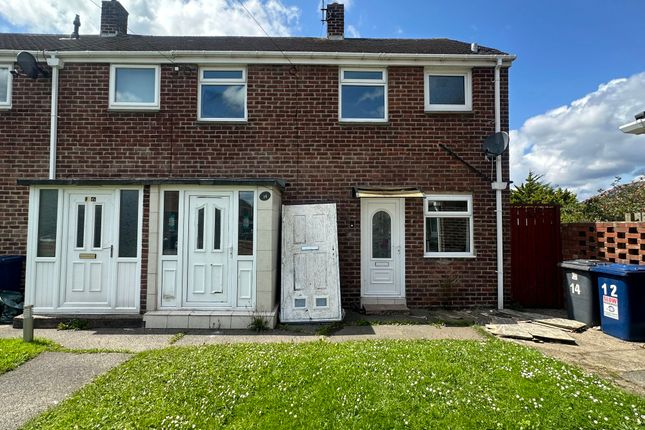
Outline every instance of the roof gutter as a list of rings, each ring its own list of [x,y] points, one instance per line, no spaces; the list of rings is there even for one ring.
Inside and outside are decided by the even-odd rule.
[[[220,62],[224,59],[228,62],[254,62],[308,64],[312,63],[365,62],[400,64],[402,65],[422,63],[434,64],[441,63],[472,63],[490,66],[497,63],[497,59],[501,59],[504,66],[509,66],[516,59],[516,55],[462,54],[419,54],[397,53],[361,53],[351,52],[287,51],[283,52],[267,51],[150,51],[63,51],[56,54],[67,62],[111,62],[117,59],[121,61],[167,63],[176,61],[188,63],[197,63]],[[0,58],[5,56],[14,58],[21,50],[0,50]],[[35,55],[37,51],[28,51]]]

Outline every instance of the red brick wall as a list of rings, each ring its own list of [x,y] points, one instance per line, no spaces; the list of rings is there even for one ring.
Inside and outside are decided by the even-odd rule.
[[[561,228],[563,244],[563,259],[570,259],[583,258],[590,259],[597,259],[624,264],[645,264],[645,222],[636,223],[632,222],[602,222],[600,223],[580,223],[562,224]]]
[[[86,178],[163,177],[278,177],[287,180],[284,204],[337,201],[343,306],[357,305],[360,294],[360,201],[351,197],[351,185],[386,185],[417,186],[426,192],[468,192],[473,193],[476,259],[428,259],[423,257],[423,212],[421,199],[406,200],[406,270],[408,303],[412,306],[440,306],[495,305],[496,299],[495,226],[495,195],[489,184],[437,146],[442,142],[488,175],[492,168],[480,152],[483,138],[494,131],[494,68],[473,69],[473,113],[424,114],[423,67],[389,67],[389,123],[380,125],[338,124],[338,66],[303,66],[249,65],[248,70],[248,124],[197,123],[197,67],[183,64],[176,73],[171,66],[162,66],[161,109],[158,113],[107,111],[109,72],[108,64],[84,65],[67,63],[61,73],[59,110],[58,177]],[[47,178],[49,110],[49,81],[14,80],[14,108],[0,114],[1,161],[3,169],[0,219],[5,233],[0,238],[1,253],[24,253],[26,234],[27,190],[14,184],[19,177]],[[502,129],[508,129],[508,82],[506,69],[502,70]],[[510,256],[508,228],[505,233],[506,285],[508,290]],[[504,217],[508,224],[508,195],[504,193]],[[504,156],[504,179],[508,179],[508,158]]]

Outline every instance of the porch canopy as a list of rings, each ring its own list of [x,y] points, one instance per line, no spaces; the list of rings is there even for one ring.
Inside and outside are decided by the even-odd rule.
[[[352,192],[353,196],[357,198],[423,198],[424,194],[418,187],[383,186],[359,186],[353,187]]]

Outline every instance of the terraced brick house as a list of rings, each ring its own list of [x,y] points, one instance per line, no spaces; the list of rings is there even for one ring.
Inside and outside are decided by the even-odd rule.
[[[497,306],[509,287],[508,229],[503,231],[498,249],[498,224],[508,221],[507,154],[499,157],[500,177],[490,178],[491,162],[482,155],[481,142],[494,131],[508,129],[508,70],[515,57],[499,50],[446,39],[345,39],[342,4],[330,4],[327,9],[327,37],[311,38],[139,36],[127,33],[128,13],[117,0],[102,1],[101,35],[0,34],[0,225],[0,254],[26,254],[26,303],[33,304],[35,314],[68,315],[102,314],[143,318],[148,327],[245,327],[253,315],[262,314],[274,325],[279,304],[281,205],[336,202],[342,304],[346,309],[376,303],[424,307]],[[35,80],[24,75],[15,58],[25,50],[39,61],[42,73]],[[496,193],[502,202],[497,213]]]

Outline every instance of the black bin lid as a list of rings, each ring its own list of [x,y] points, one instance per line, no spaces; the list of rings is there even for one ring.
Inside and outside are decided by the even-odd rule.
[[[600,260],[592,259],[576,259],[574,260],[566,260],[559,264],[560,267],[567,269],[579,270],[584,271],[588,271],[592,268],[598,265],[607,263]]]

